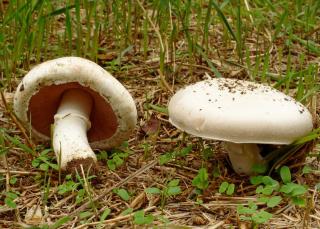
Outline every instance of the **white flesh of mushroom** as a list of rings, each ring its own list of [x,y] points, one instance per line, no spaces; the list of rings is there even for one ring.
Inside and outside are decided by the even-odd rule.
[[[254,165],[262,165],[266,163],[263,159],[263,158],[260,154],[260,150],[258,146],[255,144],[242,143],[242,144],[235,143],[229,142],[224,142],[225,149],[227,150],[232,166],[236,173],[241,174],[245,174],[249,175],[253,173],[252,167],[253,169]]]
[[[67,163],[74,160],[92,158],[93,162],[97,160],[95,155],[89,144],[87,137],[87,132],[90,128],[91,124],[89,119],[92,107],[92,99],[88,93],[80,89],[71,89],[64,93],[57,112],[54,117],[53,136],[52,142],[54,151],[62,169],[66,169]]]

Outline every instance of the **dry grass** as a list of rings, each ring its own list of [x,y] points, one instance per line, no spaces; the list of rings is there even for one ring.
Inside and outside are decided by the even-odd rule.
[[[87,194],[81,203],[76,203],[76,190],[62,195],[58,193],[58,187],[64,180],[60,181],[58,172],[50,169],[48,174],[32,166],[32,161],[41,152],[36,149],[34,157],[7,141],[8,151],[0,162],[0,174],[5,178],[0,184],[0,189],[20,192],[19,198],[15,200],[17,207],[13,209],[4,205],[4,195],[0,199],[0,228],[23,228],[46,223],[50,225],[66,216],[72,216],[71,220],[65,223],[62,228],[142,228],[133,223],[133,213],[126,215],[120,213],[131,207],[134,211],[143,209],[147,214],[152,214],[155,218],[153,226],[176,228],[202,227],[207,228],[252,228],[251,222],[240,221],[236,208],[240,204],[247,205],[249,200],[256,201],[255,186],[251,185],[248,177],[236,175],[231,168],[226,155],[219,142],[204,140],[203,144],[213,149],[215,155],[204,161],[200,155],[202,145],[197,137],[187,136],[185,142],[181,143],[182,133],[168,123],[168,115],[147,107],[147,103],[165,107],[173,92],[185,85],[204,79],[207,73],[213,75],[212,70],[205,60],[198,56],[191,59],[186,55],[188,48],[186,41],[180,38],[175,45],[175,53],[183,53],[177,56],[168,49],[164,72],[160,72],[159,45],[153,28],[149,28],[150,37],[147,60],[143,55],[140,47],[129,50],[122,58],[122,68],[112,68],[107,63],[117,59],[119,53],[110,37],[100,37],[100,46],[107,46],[110,52],[97,54],[97,62],[108,69],[123,83],[133,96],[136,102],[138,113],[138,126],[128,142],[132,152],[123,165],[113,171],[109,170],[104,159],[98,162],[99,172],[95,178],[85,183],[84,188],[95,202],[93,208]],[[279,205],[271,209],[262,204],[258,206],[274,214],[272,219],[258,228],[320,228],[320,209],[319,190],[315,189],[320,177],[320,167],[318,156],[320,152],[320,143],[316,141],[312,147],[304,147],[300,152],[300,156],[291,158],[285,163],[292,169],[294,182],[308,185],[307,206],[303,208],[297,207],[286,198]],[[306,47],[297,42],[293,43],[290,52],[284,49],[285,37],[272,41],[270,37],[271,32],[267,29],[257,31],[253,29],[243,42],[248,49],[248,57],[251,61],[251,65],[261,69],[264,63],[256,64],[257,59],[268,51],[270,58],[269,63],[272,76],[266,77],[265,82],[274,85],[286,74],[289,54],[292,67],[296,66],[295,70],[299,70],[299,53],[305,53],[305,64],[319,64],[319,56],[307,51]],[[226,35],[223,26],[218,25],[213,28],[208,42],[215,51],[210,52],[210,60],[224,77],[228,77],[261,81],[258,77],[252,77],[252,72],[237,59],[236,42],[224,40]],[[10,85],[4,88],[7,105],[0,103],[0,126],[13,136],[19,136],[25,145],[34,145],[12,114],[12,94],[19,80],[29,68],[24,69],[21,64],[22,72],[18,71],[10,81]],[[163,207],[159,196],[146,194],[145,189],[149,187],[163,187],[171,179],[180,179],[181,194],[174,197],[168,197]],[[178,158],[164,165],[159,165],[159,156],[164,154],[186,143],[193,144],[193,151],[184,158]],[[203,165],[208,168],[210,185],[202,195],[197,196],[191,182]],[[320,95],[315,93],[306,105],[313,114],[315,127],[320,127]],[[219,186],[224,180],[236,185],[236,192],[231,196],[223,195],[218,193]],[[131,195],[130,201],[124,201],[111,190],[118,187],[126,189]],[[302,175],[301,170],[305,164],[313,167],[314,172]],[[106,208],[112,210],[108,218],[100,222],[99,218]],[[79,213],[88,211],[93,214],[85,218],[81,218]],[[297,91],[295,86],[289,88],[288,93],[294,95]],[[213,173],[218,167],[220,175],[213,177]],[[310,38],[317,40],[317,33],[311,33]],[[170,220],[169,225],[163,222],[163,218]],[[200,29],[192,24],[190,30]],[[308,153],[314,155],[301,160]],[[11,178],[17,178],[16,182],[10,183]],[[31,68],[36,62],[31,60]],[[279,175],[273,174],[276,180]],[[280,89],[286,89],[283,84]],[[198,198],[204,202],[198,203]]]
[[[146,93],[152,98],[147,102],[160,105],[166,105],[170,93],[159,88],[156,77],[151,77],[145,73],[146,69],[157,70],[151,64],[139,65],[141,69],[138,74],[127,75],[125,80],[119,77],[125,84],[136,100],[139,113],[139,125],[136,132],[129,141],[130,148],[133,152],[122,166],[113,172],[108,170],[105,161],[99,161],[99,174],[89,187],[92,197],[96,199],[99,207],[96,214],[100,215],[106,207],[111,208],[111,215],[101,223],[107,227],[136,227],[132,221],[132,214],[124,216],[120,215],[122,211],[129,207],[136,210],[141,209],[156,216],[163,216],[169,220],[172,227],[187,226],[206,226],[210,228],[228,228],[232,225],[241,228],[250,228],[250,223],[240,222],[236,212],[237,205],[242,204],[247,205],[249,200],[256,200],[255,189],[248,181],[248,177],[241,177],[233,172],[227,161],[227,155],[221,148],[219,142],[207,141],[203,144],[213,146],[215,154],[210,160],[204,162],[210,174],[215,166],[219,165],[221,175],[217,177],[210,177],[210,186],[199,198],[203,199],[203,204],[197,204],[195,197],[194,189],[191,184],[203,162],[199,155],[200,151],[197,138],[188,137],[187,142],[191,142],[196,146],[191,154],[181,160],[179,159],[163,166],[158,165],[157,159],[160,155],[173,149],[181,141],[180,132],[169,124],[167,115],[151,110],[146,110],[143,105],[146,101]],[[74,215],[73,220],[67,223],[63,228],[89,228],[100,223],[95,214],[84,223],[77,215],[81,209],[81,205],[75,205],[75,193],[69,193],[65,195],[59,195],[57,187],[59,185],[57,172],[51,171],[50,176],[47,205],[43,205],[44,189],[43,178],[44,172],[31,167],[32,156],[15,147],[11,147],[6,156],[7,163],[0,171],[6,178],[6,189],[17,191],[22,195],[16,200],[17,206],[15,210],[5,207],[0,210],[1,217],[0,222],[3,228],[24,227],[33,222],[25,218],[26,213],[36,206],[41,209],[41,222],[54,222],[64,216]],[[288,202],[284,202],[271,210],[274,216],[264,227],[269,228],[319,228],[320,222],[319,192],[314,188],[319,179],[320,173],[302,175],[297,169],[294,178],[299,183],[306,184],[310,187],[308,195],[308,206],[304,208],[298,208]],[[146,195],[143,189],[154,186],[162,187],[167,181],[174,178],[180,179],[182,193],[174,198],[168,198],[163,210],[160,206],[160,197]],[[18,135],[22,132],[12,121],[9,110],[5,110],[2,103],[0,125]],[[231,197],[219,194],[217,190],[222,181],[236,184],[237,192]],[[124,201],[111,191],[116,187],[122,187],[132,193],[131,201]],[[147,126],[150,119],[159,121],[159,132],[148,134]],[[319,164],[316,158],[308,159],[307,164],[319,169]],[[195,81],[201,79],[204,71],[200,67],[198,75],[193,76]],[[142,143],[151,145],[149,151],[145,156]],[[17,177],[17,182],[11,186],[8,181],[12,177]],[[153,225],[164,225],[160,220],[156,220]],[[317,149],[313,149],[314,153],[319,153],[319,145]],[[9,102],[12,94],[6,94]],[[296,166],[293,162],[289,163],[292,168]],[[298,167],[301,168],[303,164],[299,163]],[[141,87],[147,90],[142,92]],[[175,89],[180,85],[174,85]]]

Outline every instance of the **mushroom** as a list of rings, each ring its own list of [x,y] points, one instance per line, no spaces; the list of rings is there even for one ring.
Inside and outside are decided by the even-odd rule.
[[[290,144],[296,139],[307,134],[313,127],[311,114],[301,103],[271,87],[256,83],[236,79],[218,78],[198,82],[179,90],[171,99],[168,106],[170,122],[178,128],[193,135],[209,139],[221,140],[225,142],[225,148],[229,155],[230,160],[234,170],[239,174],[253,174],[252,168],[254,164],[262,165],[266,162],[260,153],[261,151],[257,144],[272,144],[283,145]]]
[[[22,80],[18,86],[14,96],[14,109],[15,113],[20,120],[32,133],[34,138],[38,140],[48,141],[52,135],[52,146],[62,170],[66,170],[72,172],[82,164],[86,170],[97,161],[96,156],[92,149],[107,149],[118,145],[130,136],[135,127],[137,119],[137,113],[134,101],[130,94],[119,81],[101,67],[93,62],[79,57],[64,57],[45,62],[33,68]]]

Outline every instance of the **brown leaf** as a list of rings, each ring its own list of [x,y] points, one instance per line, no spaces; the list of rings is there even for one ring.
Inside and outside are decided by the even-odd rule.
[[[146,135],[151,135],[156,133],[159,129],[160,125],[160,121],[155,117],[151,117],[147,123],[141,127],[141,129],[144,133]]]

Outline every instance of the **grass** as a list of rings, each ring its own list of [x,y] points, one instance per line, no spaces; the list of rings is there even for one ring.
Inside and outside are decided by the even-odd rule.
[[[314,118],[315,128],[319,127],[320,99],[319,95],[320,87],[319,67],[320,49],[319,43],[320,1],[312,0],[249,1],[211,0],[160,0],[148,1],[136,0],[120,1],[69,0],[61,1],[39,0],[1,0],[0,5],[0,83],[1,91],[8,103],[0,102],[0,154],[3,160],[0,164],[0,227],[25,227],[33,223],[24,216],[33,206],[41,207],[42,215],[36,223],[45,228],[83,228],[91,226],[132,227],[139,225],[183,225],[188,226],[211,225],[227,228],[245,225],[264,228],[273,227],[320,228],[319,189],[319,130],[314,131],[306,140],[313,139],[313,143],[302,146],[297,156],[291,156],[278,164],[273,172],[262,181],[263,187],[259,189],[246,177],[240,177],[233,172],[219,143],[183,135],[168,123],[166,105],[173,92],[185,85],[204,79],[206,73],[214,77],[229,77],[250,80],[268,84],[292,96],[307,106]],[[119,79],[128,89],[136,100],[139,113],[137,132],[128,140],[130,153],[124,157],[116,157],[119,153],[101,152],[97,177],[88,179],[83,172],[77,181],[70,181],[68,176],[61,178],[52,152],[47,145],[35,147],[12,114],[10,98],[20,80],[33,66],[46,60],[69,55],[81,56],[95,61]],[[302,195],[304,206],[290,191],[278,189],[279,183],[287,188],[307,189]],[[178,181],[172,188],[180,191],[169,196],[170,181]],[[283,164],[287,175],[291,172],[292,179],[284,181]],[[58,190],[71,183],[73,187],[62,193]],[[262,195],[270,189],[270,184],[273,192],[261,201]],[[127,198],[122,198],[114,190],[123,190]],[[157,131],[148,132],[152,127],[156,119]],[[151,195],[149,190],[158,192]],[[278,187],[272,186],[277,181]]]

